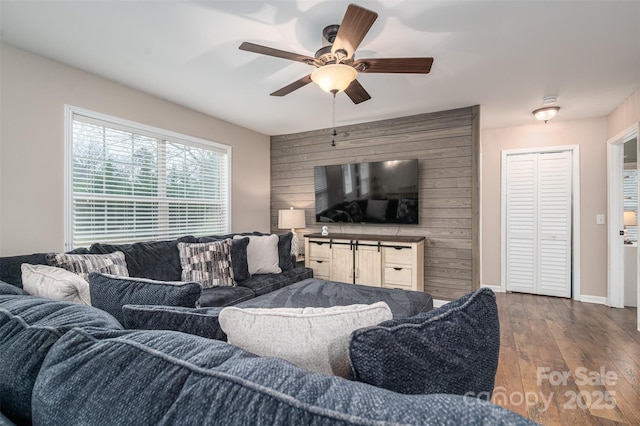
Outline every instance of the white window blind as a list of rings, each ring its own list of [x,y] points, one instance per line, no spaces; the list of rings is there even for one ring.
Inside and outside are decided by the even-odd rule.
[[[146,126],[69,107],[67,125],[72,128],[67,132],[68,192],[68,219],[66,248],[85,247],[95,242],[103,242],[115,244],[149,240],[170,239],[185,235],[208,235],[230,233],[229,208],[229,171],[230,147]]]

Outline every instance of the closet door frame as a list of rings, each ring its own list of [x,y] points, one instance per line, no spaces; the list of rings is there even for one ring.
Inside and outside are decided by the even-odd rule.
[[[507,286],[506,280],[507,272],[506,262],[507,256],[507,223],[506,219],[507,209],[507,199],[505,190],[507,179],[506,161],[509,155],[515,155],[545,153],[554,153],[571,151],[572,155],[572,254],[573,258],[571,272],[573,278],[572,283],[572,299],[581,301],[580,270],[580,169],[579,145],[564,145],[547,147],[506,150],[501,150],[501,292],[507,292]]]

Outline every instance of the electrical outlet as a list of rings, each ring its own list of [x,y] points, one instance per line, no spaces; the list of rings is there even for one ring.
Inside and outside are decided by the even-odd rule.
[[[596,223],[599,225],[604,225],[605,223],[605,215],[603,214],[597,214],[596,217]]]

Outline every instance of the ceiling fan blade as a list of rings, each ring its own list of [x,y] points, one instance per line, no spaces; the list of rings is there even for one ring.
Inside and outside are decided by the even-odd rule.
[[[366,101],[372,98],[369,94],[357,80],[354,80],[344,91],[349,97],[353,102],[354,104],[358,104],[365,101]]]
[[[335,38],[332,48],[332,53],[335,55],[337,51],[341,50],[345,52],[347,57],[351,58],[365,36],[377,18],[378,14],[370,10],[361,7],[354,4],[350,4],[346,11]]]
[[[433,58],[376,58],[372,59],[361,59],[354,61],[353,66],[355,68],[360,72],[367,73],[413,73],[426,74],[430,72],[433,61]]]
[[[272,96],[284,96],[312,82],[310,74],[280,89],[270,94]]]
[[[305,63],[310,64],[314,64],[314,58],[307,56],[264,46],[248,42],[243,42],[239,47],[239,49],[260,54],[296,61]]]

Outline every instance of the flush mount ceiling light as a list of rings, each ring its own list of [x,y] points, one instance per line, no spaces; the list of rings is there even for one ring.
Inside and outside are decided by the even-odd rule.
[[[543,104],[544,106],[531,112],[534,114],[535,118],[546,123],[551,119],[555,117],[557,113],[560,109],[560,107],[552,105],[557,101],[557,96],[548,96],[543,99]]]
[[[329,64],[318,68],[311,73],[311,80],[326,92],[335,94],[342,92],[347,89],[352,82],[356,79],[358,74],[355,68],[341,64]]]

